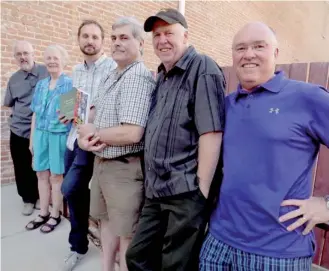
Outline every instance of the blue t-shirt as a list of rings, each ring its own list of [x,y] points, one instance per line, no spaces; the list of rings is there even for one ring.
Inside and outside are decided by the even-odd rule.
[[[280,206],[285,199],[308,199],[312,193],[312,171],[321,143],[329,147],[329,93],[323,88],[319,86],[285,78],[282,72],[278,72],[271,80],[249,93],[239,87],[237,91],[228,96],[226,100],[226,125],[223,140],[224,169],[224,176],[218,205],[212,216],[210,224],[210,232],[219,240],[235,248],[251,253],[272,257],[289,258],[309,256],[314,255],[314,234],[302,235],[305,225],[291,232],[286,231],[286,227],[296,220],[280,223],[277,218],[297,208],[292,206],[284,207]]]

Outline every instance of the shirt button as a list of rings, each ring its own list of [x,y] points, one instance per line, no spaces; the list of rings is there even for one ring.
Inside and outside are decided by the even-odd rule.
[[[148,170],[149,171],[152,169],[149,167]]]

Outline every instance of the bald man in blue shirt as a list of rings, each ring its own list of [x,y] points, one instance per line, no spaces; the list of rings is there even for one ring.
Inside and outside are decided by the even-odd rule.
[[[328,196],[323,198],[312,197],[312,171],[321,143],[329,147],[329,94],[323,87],[298,81],[287,79],[282,72],[275,72],[275,63],[278,56],[278,43],[274,32],[265,24],[258,22],[246,24],[236,35],[233,41],[233,65],[240,83],[237,90],[226,98],[226,124],[223,141],[224,176],[217,207],[212,215],[208,234],[204,242],[200,256],[200,271],[242,270],[253,271],[291,270],[310,271],[314,254],[315,240],[312,229],[316,224],[329,221],[329,211]]]

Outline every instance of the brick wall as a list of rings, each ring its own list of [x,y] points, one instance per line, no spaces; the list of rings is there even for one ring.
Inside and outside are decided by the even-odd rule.
[[[186,1],[186,9],[185,13],[189,25],[190,41],[198,50],[211,56],[221,65],[231,65],[231,41],[235,32],[246,22],[257,20],[266,22],[276,30],[280,44],[281,53],[279,63],[329,61],[329,2],[265,2],[235,1],[231,2],[217,1]],[[86,2],[76,1],[44,1],[40,2],[34,1],[17,2],[13,1],[1,1],[1,96],[4,96],[6,83],[11,74],[17,69],[13,56],[12,49],[13,42],[17,39],[25,39],[30,41],[35,47],[37,61],[42,61],[42,54],[47,45],[54,43],[60,44],[66,48],[70,55],[70,62],[66,69],[69,74],[73,65],[83,60],[76,42],[76,31],[82,19],[93,18],[97,20],[104,26],[106,32],[105,51],[108,52],[110,42],[108,32],[112,23],[116,17],[124,15],[134,15],[142,21],[148,16],[161,8],[170,7],[178,8],[178,1],[137,1]],[[13,169],[9,153],[7,119],[10,113],[7,109],[1,107],[1,180],[3,184],[14,180]],[[145,55],[144,59],[150,69],[155,70],[159,60],[154,56],[149,37],[146,42]]]

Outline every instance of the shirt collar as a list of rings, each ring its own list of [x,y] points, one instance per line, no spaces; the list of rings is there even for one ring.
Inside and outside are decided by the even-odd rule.
[[[104,52],[94,63],[95,68],[97,68],[106,60],[107,56]],[[84,65],[85,69],[88,69],[88,65],[87,65],[86,61],[84,61]]]
[[[273,93],[277,93],[281,91],[283,86],[283,82],[284,82],[286,78],[284,72],[282,71],[276,71],[273,77],[265,83],[256,87],[256,88],[252,90],[252,92],[256,92],[261,90],[265,90],[269,91]],[[241,84],[239,84],[237,88],[236,97],[237,98],[239,98],[239,96],[249,94],[250,92],[251,91],[244,90],[241,86]]]
[[[196,51],[194,47],[193,46],[189,46],[184,54],[178,61],[174,66],[172,69],[176,67],[180,69],[185,71],[187,68],[188,63],[189,63],[192,58],[196,53]],[[163,64],[164,63],[161,63],[158,68],[158,73],[161,73],[159,72],[164,71],[165,73],[165,68]]]
[[[139,60],[137,61],[136,61],[132,63],[127,66],[122,70],[119,71],[117,68],[115,69],[116,75],[118,78],[122,76],[125,72],[133,66],[139,63],[140,62],[142,61]]]
[[[59,87],[65,84],[65,76],[66,76],[63,72],[59,77],[56,83],[56,87],[55,88]],[[47,83],[48,83],[50,82],[51,78],[49,75],[47,78]]]

